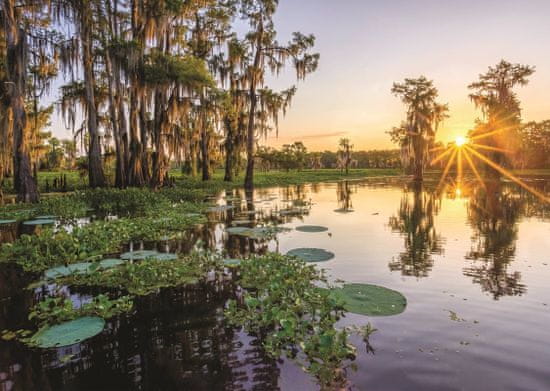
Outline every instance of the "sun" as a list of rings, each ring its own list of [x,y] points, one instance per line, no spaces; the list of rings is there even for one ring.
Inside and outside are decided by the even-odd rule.
[[[462,136],[458,136],[455,138],[455,142],[456,146],[461,147],[468,143],[468,141],[466,137]]]

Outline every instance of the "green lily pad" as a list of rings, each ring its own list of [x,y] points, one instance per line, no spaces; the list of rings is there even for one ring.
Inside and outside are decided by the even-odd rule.
[[[53,220],[57,219],[57,216],[49,215],[44,215],[40,216],[36,216],[35,219],[38,220]]]
[[[161,261],[171,261],[179,259],[177,258],[179,257],[175,254],[171,253],[159,253],[153,257],[153,259]]]
[[[0,225],[7,225],[11,224],[16,223],[16,220],[11,220],[7,219],[3,220],[4,219],[0,220]]]
[[[23,223],[25,225],[35,225],[33,226],[42,225],[50,225],[55,223],[55,220],[51,219],[36,219],[34,220],[30,220]]]
[[[343,214],[352,213],[355,211],[353,209],[345,208],[340,208],[335,210],[334,211],[334,212]]]
[[[253,221],[249,220],[233,220],[231,223],[234,225],[244,225],[253,223]]]
[[[154,258],[161,253],[157,252],[159,251],[151,250],[139,250],[135,251],[132,251],[121,254],[120,258],[124,260],[144,260],[150,258]]]
[[[241,264],[242,260],[238,259],[224,259],[223,261],[224,265],[229,266],[238,266]]]
[[[84,317],[78,319],[42,329],[31,337],[32,343],[41,348],[54,348],[68,346],[82,342],[99,334],[104,330],[105,322],[102,318],[96,317]]]
[[[407,305],[407,300],[402,294],[396,291],[379,286],[366,284],[357,284],[346,284],[341,288],[332,289],[330,294],[334,298],[341,300],[345,303],[344,308],[348,311],[356,314],[372,316],[388,316],[400,314],[404,311]]]
[[[306,262],[325,262],[330,260],[334,258],[335,254],[326,250],[317,248],[299,248],[288,251],[287,255],[296,257]]]
[[[241,234],[242,235],[248,237],[252,239],[270,239],[275,237],[279,233],[289,231],[291,230],[287,228],[270,226],[271,227],[257,227],[248,229],[247,231]]]
[[[106,269],[115,267],[121,265],[125,263],[125,261],[121,259],[105,259],[99,262],[99,266],[103,269]]]
[[[247,232],[250,231],[250,228],[244,227],[231,227],[226,229],[226,232],[230,234],[231,235],[242,235]]]
[[[295,228],[297,231],[311,233],[325,232],[329,230],[328,229],[327,227],[311,225],[303,225],[305,226],[300,226]]]

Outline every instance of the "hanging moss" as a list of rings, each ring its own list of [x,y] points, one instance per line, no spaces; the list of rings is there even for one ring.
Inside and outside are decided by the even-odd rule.
[[[40,330],[31,337],[30,341],[32,345],[42,348],[55,348],[67,346],[82,342],[99,334],[104,330],[105,322],[102,318],[96,317],[84,317],[50,327],[46,327]]]
[[[380,286],[365,284],[346,284],[341,288],[336,288],[331,290],[331,296],[336,299],[343,301],[345,303],[344,307],[347,311],[361,315],[376,316],[388,316],[400,314],[405,310],[407,303],[406,299],[401,293]]]
[[[287,255],[299,258],[306,262],[325,262],[330,260],[334,258],[335,254],[326,250],[317,248],[299,248],[288,251]]]
[[[329,231],[327,227],[311,225],[306,225],[304,226],[300,226],[295,228],[297,231],[311,233],[316,233]]]

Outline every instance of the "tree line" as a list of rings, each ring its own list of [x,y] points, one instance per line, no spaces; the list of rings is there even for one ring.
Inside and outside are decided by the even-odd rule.
[[[312,52],[316,37],[296,32],[288,42],[279,41],[273,18],[278,6],[277,0],[2,0],[0,42],[0,176],[12,175],[19,201],[35,202],[39,198],[33,166],[38,162],[32,151],[49,119],[53,107],[44,104],[54,83],[63,80],[57,105],[66,123],[84,147],[90,187],[107,186],[103,156],[110,153],[115,159],[115,186],[122,188],[130,186],[158,188],[165,185],[171,162],[180,163],[206,180],[210,179],[212,157],[220,153],[224,155],[225,179],[232,182],[244,154],[246,158],[245,186],[252,187],[258,138],[277,128],[279,118],[289,107],[296,92],[295,85],[281,92],[271,89],[266,80],[291,67],[300,81],[317,69],[319,54]],[[247,26],[245,34],[238,34],[234,27],[237,19]]]

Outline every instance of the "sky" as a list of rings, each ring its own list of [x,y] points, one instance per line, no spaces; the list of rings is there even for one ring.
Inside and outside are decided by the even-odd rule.
[[[517,89],[522,104],[524,121],[550,119],[550,0],[281,0],[276,17],[276,25],[281,41],[287,40],[293,30],[316,34],[316,50],[321,56],[319,69],[303,82],[299,82],[297,95],[288,114],[281,122],[278,137],[274,134],[266,140],[269,146],[278,146],[295,141],[303,141],[310,150],[335,150],[340,137],[350,138],[356,150],[390,148],[392,144],[386,132],[404,120],[405,109],[398,98],[391,94],[392,83],[423,75],[433,80],[440,93],[440,102],[449,104],[450,115],[439,131],[438,138],[443,141],[450,141],[467,132],[480,114],[469,100],[467,86],[490,66],[496,64],[502,59],[515,63],[529,64],[537,68],[528,86]],[[297,82],[289,71],[284,77],[273,81],[273,86],[280,89]]]
[[[438,135],[438,139],[446,142],[466,133],[480,114],[469,100],[467,86],[489,67],[503,60],[535,66],[536,70],[528,86],[518,89],[525,121],[550,119],[550,0],[281,0],[275,19],[280,42],[288,40],[293,32],[313,33],[317,39],[315,50],[321,54],[319,69],[302,81],[296,83],[295,76],[290,70],[277,78],[269,78],[269,86],[275,89],[283,89],[297,83],[298,90],[290,110],[280,123],[278,136],[274,133],[262,143],[275,147],[296,141],[303,141],[309,150],[336,150],[339,138],[348,137],[358,150],[393,148],[387,131],[400,124],[406,111],[399,99],[391,94],[392,83],[423,75],[433,80],[440,93],[440,102],[449,104],[450,118],[445,121]],[[53,132],[57,137],[70,137],[70,132],[64,128],[60,117],[55,117],[52,124]]]

